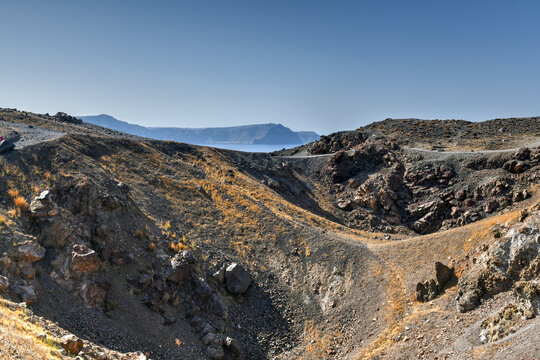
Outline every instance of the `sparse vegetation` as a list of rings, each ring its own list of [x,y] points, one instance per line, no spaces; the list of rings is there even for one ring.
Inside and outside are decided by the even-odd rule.
[[[324,176],[329,157],[287,159],[259,154],[243,154],[176,143],[120,138],[82,127],[83,131],[52,123],[70,135],[40,146],[39,162],[31,151],[22,149],[16,159],[1,159],[6,192],[0,223],[4,239],[0,253],[19,254],[20,245],[35,243],[47,248],[47,257],[34,262],[31,268],[18,265],[20,255],[13,256],[11,268],[18,270],[9,286],[22,284],[22,270],[36,285],[49,275],[62,305],[83,306],[89,295],[101,299],[96,312],[91,322],[73,310],[69,319],[85,340],[104,328],[104,334],[123,333],[114,345],[126,349],[139,339],[150,344],[153,359],[198,356],[207,348],[200,342],[197,318],[190,334],[169,331],[169,325],[190,329],[195,314],[218,335],[237,337],[247,358],[263,358],[269,354],[278,358],[330,359],[391,357],[398,351],[403,358],[431,357],[432,352],[416,353],[425,348],[426,329],[442,338],[429,338],[429,344],[444,343],[446,320],[457,333],[468,326],[467,316],[455,313],[456,288],[448,288],[432,304],[413,301],[416,283],[430,278],[428,274],[437,260],[456,267],[459,276],[464,267],[459,260],[470,254],[470,263],[484,244],[493,241],[493,229],[518,221],[521,208],[534,200],[522,194],[523,201],[506,205],[502,201],[490,215],[483,213],[483,202],[491,193],[480,187],[492,169],[484,168],[467,192],[468,205],[451,193],[462,185],[470,185],[453,173],[450,185],[441,174],[430,183],[405,184],[416,199],[397,221],[398,227],[386,221],[388,213],[396,210],[379,200],[388,196],[399,207],[403,204],[385,192],[391,181],[369,191],[376,194],[374,201],[349,208],[336,206],[337,199],[353,200],[367,179],[411,174],[411,166],[431,162],[437,165],[420,174],[421,180],[447,166],[446,154],[409,152],[405,146],[385,153],[386,158],[377,166],[362,168],[336,184]],[[376,124],[378,137],[390,132],[398,143],[406,132],[415,140],[427,135],[429,145],[449,144],[445,138],[460,144],[455,134],[467,126],[458,121],[445,121],[391,120]],[[449,196],[441,202],[449,205],[440,211],[441,228],[420,236],[411,229],[413,207],[436,200],[440,196]],[[221,273],[234,262],[244,267],[254,281],[246,293],[233,295]],[[25,212],[32,197],[50,188],[53,206],[61,212],[43,221]],[[71,273],[75,245],[82,245],[85,256],[101,264],[83,282]],[[197,258],[196,275],[176,283],[168,278],[174,261],[188,259],[191,254]],[[509,190],[496,196],[510,201],[516,185],[529,174],[510,175]],[[132,319],[133,331],[125,326],[123,315],[127,306],[144,320]],[[40,306],[64,322],[64,314],[45,301]],[[453,221],[472,209],[489,218],[463,217],[459,226]],[[215,320],[215,311],[221,298],[228,315]],[[163,347],[153,346],[153,339],[144,335],[149,326]],[[367,228],[343,220],[355,218],[370,221]],[[364,149],[350,136],[353,151],[361,155]],[[460,172],[473,172],[476,162],[460,168]],[[11,287],[7,293],[18,301],[22,299]],[[380,139],[370,138],[374,146],[385,146]],[[47,296],[49,290],[38,289],[37,297]],[[506,213],[502,212],[512,204],[515,208]],[[482,166],[489,158],[480,156]],[[528,189],[534,197],[538,189]],[[351,178],[361,185],[354,188]],[[509,172],[499,167],[497,173]],[[429,137],[437,135],[436,143]]]
[[[46,359],[57,359],[61,358],[59,351],[55,351],[59,348],[57,339],[52,339],[48,336],[45,341],[41,341],[37,335],[41,333],[46,333],[46,330],[38,324],[29,321],[30,318],[25,308],[19,308],[14,304],[0,299],[0,337],[2,340],[0,347],[0,359],[11,360],[17,358],[22,358],[29,359],[33,358]]]
[[[14,198],[14,202],[17,213],[17,216],[21,216],[22,213],[28,209],[28,204],[25,198],[21,196],[18,196]]]

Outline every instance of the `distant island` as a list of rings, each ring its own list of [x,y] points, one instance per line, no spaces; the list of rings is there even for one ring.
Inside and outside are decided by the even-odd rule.
[[[317,140],[321,137],[316,133],[312,131],[300,131],[296,132],[280,124],[262,124],[228,127],[202,128],[151,127],[145,127],[118,120],[111,116],[106,114],[86,116],[78,116],[78,118],[88,123],[135,135],[161,140],[169,140],[194,144],[201,145],[236,144],[253,145],[301,145]]]

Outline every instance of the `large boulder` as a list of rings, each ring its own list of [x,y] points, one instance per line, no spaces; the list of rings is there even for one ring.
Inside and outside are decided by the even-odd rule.
[[[224,359],[225,355],[223,348],[221,345],[213,344],[208,347],[207,348],[207,353],[208,357],[212,360],[220,360]]]
[[[72,355],[76,355],[82,350],[83,346],[83,341],[72,334],[68,335],[66,335],[61,338],[60,341],[61,346],[70,354]]]
[[[36,275],[36,271],[33,266],[30,263],[22,262],[20,263],[19,264],[19,274],[23,279],[28,280],[33,279]]]
[[[234,294],[242,294],[246,292],[251,283],[251,277],[249,273],[240,265],[236,263],[233,263],[226,268],[226,273],[225,277],[226,281],[226,286],[228,291]]]
[[[448,211],[447,204],[441,199],[436,199],[436,200],[420,204],[416,204],[409,206],[408,211],[413,218],[418,219],[410,227],[417,232],[423,234],[429,233],[438,230],[446,212]]]
[[[110,287],[110,283],[106,281],[98,281],[96,282],[88,280],[89,281],[84,282],[80,290],[80,295],[84,301],[85,306],[91,308],[101,309],[104,305],[107,292]]]
[[[417,283],[415,294],[417,301],[424,302],[430,301],[436,297],[438,293],[437,289],[437,285],[434,279],[430,279],[423,282]]]
[[[72,257],[72,271],[78,271],[84,273],[94,273],[98,271],[101,264],[101,261],[98,254],[93,250],[84,245],[78,244],[73,246]]]
[[[450,268],[440,262],[435,262],[435,277],[426,281],[417,283],[415,294],[417,301],[424,302],[429,301],[435,299],[438,295],[443,293],[445,285],[454,277],[454,268]]]
[[[44,246],[48,248],[53,247],[59,249],[63,248],[68,241],[73,232],[72,228],[61,219],[59,218],[53,221],[43,228],[40,239],[40,243]]]
[[[20,285],[16,287],[16,291],[21,297],[22,301],[26,303],[28,305],[32,305],[36,303],[37,299],[37,297],[34,289],[33,286],[29,285]]]
[[[504,169],[512,173],[517,174],[522,173],[529,169],[530,166],[525,162],[516,160],[509,160],[503,164],[503,169]]]
[[[20,259],[26,261],[30,263],[38,261],[43,259],[45,255],[46,249],[35,242],[20,246],[18,250]]]
[[[436,262],[435,265],[435,273],[438,291],[439,293],[442,292],[443,288],[454,275],[454,268],[450,268],[440,262]]]
[[[44,190],[46,191],[41,192],[39,196],[35,197],[32,201],[29,208],[31,213],[33,217],[38,218],[46,217],[56,215],[58,211],[55,204],[53,203],[51,198],[51,194],[49,190]]]
[[[530,149],[525,147],[526,148],[521,148],[512,156],[515,158],[522,161],[527,160],[529,160],[531,156],[531,151]]]
[[[4,139],[0,141],[0,154],[8,152],[14,149],[15,148],[15,144],[14,144],[10,141],[6,139]]]
[[[9,279],[7,277],[0,275],[0,292],[6,291],[9,286]]]
[[[243,356],[243,354],[240,343],[236,340],[230,337],[226,337],[224,344],[228,351],[233,355],[234,359],[241,359]]]
[[[183,281],[194,273],[198,271],[198,259],[189,251],[185,250],[177,254],[172,258],[170,262],[170,266],[167,272],[166,276],[169,281],[176,283]]]

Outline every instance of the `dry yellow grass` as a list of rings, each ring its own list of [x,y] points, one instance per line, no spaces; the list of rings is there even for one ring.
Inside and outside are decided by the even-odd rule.
[[[371,264],[370,271],[371,277],[389,279],[385,281],[388,301],[386,309],[386,316],[387,328],[365,348],[357,354],[357,359],[368,359],[377,357],[387,349],[393,345],[395,336],[400,333],[406,323],[427,312],[440,311],[435,308],[427,309],[421,304],[412,301],[412,281],[418,281],[417,274],[423,269],[431,269],[435,261],[447,262],[451,259],[459,259],[478,246],[491,240],[493,236],[492,229],[495,224],[512,224],[519,219],[520,209],[515,209],[462,227],[427,235],[411,237],[405,240],[398,242],[375,243],[367,242],[368,246],[384,260],[384,267],[379,264]],[[534,203],[540,194],[536,193],[529,203]],[[416,259],[413,268],[410,259]],[[460,269],[456,269],[459,277]],[[365,243],[365,240],[357,239]],[[522,206],[526,206],[525,202]]]
[[[188,248],[189,247],[181,242],[170,242],[170,248],[174,251],[179,252]]]
[[[9,360],[17,358],[24,359],[57,359],[62,358],[56,350],[57,339],[51,338],[45,342],[37,338],[38,334],[47,332],[45,329],[28,321],[24,309],[17,308],[15,304],[0,299],[0,360]]]
[[[304,345],[304,353],[297,359],[314,360],[329,359],[333,358],[331,346],[335,338],[341,337],[341,334],[335,331],[326,332],[312,321],[307,321],[304,325],[303,341]]]
[[[503,225],[507,223],[511,226],[519,217],[519,210],[516,210],[494,216],[486,219],[478,223],[476,227],[471,231],[470,237],[463,245],[463,250],[467,252],[473,249],[480,243],[487,240],[493,236],[492,229],[493,226],[498,224]]]
[[[9,196],[13,198],[17,198],[15,197],[19,196],[19,191],[16,189],[9,189],[8,192]]]
[[[17,215],[17,209],[15,208],[11,208],[11,209],[7,211],[7,212],[11,218],[15,218]]]
[[[19,195],[17,195],[13,199],[15,207],[9,211],[8,212],[13,218],[22,216],[20,215],[24,212],[28,209],[28,204],[25,198]],[[18,194],[18,191],[15,190],[13,193],[15,194],[15,192]]]
[[[14,204],[18,211],[19,216],[20,214],[20,213],[27,210],[28,208],[28,204],[25,198],[21,196],[18,196],[14,198]]]

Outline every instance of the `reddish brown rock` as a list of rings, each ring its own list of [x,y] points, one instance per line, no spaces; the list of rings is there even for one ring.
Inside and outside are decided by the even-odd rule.
[[[81,340],[74,335],[70,334],[71,335],[66,335],[61,338],[60,341],[61,346],[66,350],[69,354],[74,355],[78,354],[82,349],[83,348],[83,344],[82,340]]]
[[[101,283],[97,283],[90,281],[88,281],[83,284],[80,291],[80,294],[86,306],[90,308],[103,308],[106,295],[108,289],[110,285],[105,282]]]
[[[23,260],[29,262],[35,262],[43,259],[45,255],[46,249],[41,246],[37,243],[30,243],[19,247],[19,257]]]
[[[97,253],[93,250],[84,245],[73,245],[72,258],[72,270],[81,272],[86,273],[94,273],[98,271],[101,264],[101,261]]]

